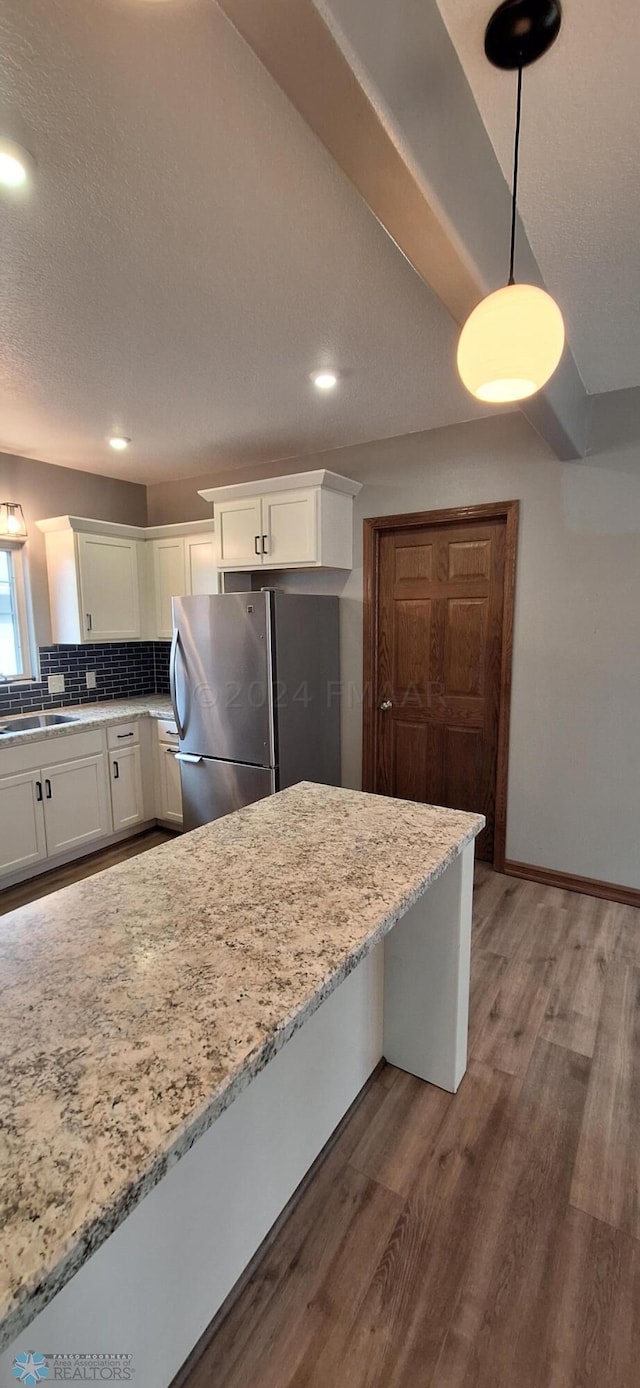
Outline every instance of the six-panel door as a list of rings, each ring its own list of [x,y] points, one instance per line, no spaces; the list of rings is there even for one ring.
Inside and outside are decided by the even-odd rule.
[[[491,859],[493,852],[498,727],[501,669],[504,560],[504,524],[478,521],[448,525],[431,524],[382,534],[379,565],[379,616],[376,701],[376,791],[390,795],[486,814],[487,827],[477,840],[476,856]]]

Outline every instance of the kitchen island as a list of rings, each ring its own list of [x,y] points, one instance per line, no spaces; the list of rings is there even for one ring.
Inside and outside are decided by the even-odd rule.
[[[304,783],[5,916],[0,925],[2,1048],[0,1179],[2,1192],[0,1274],[1,1370],[19,1351],[133,1353],[137,1388],[166,1388],[382,1056],[433,1083],[455,1091],[465,1070],[473,844],[484,823],[481,816]]]

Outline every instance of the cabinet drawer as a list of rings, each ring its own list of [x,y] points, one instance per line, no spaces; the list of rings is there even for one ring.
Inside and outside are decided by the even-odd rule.
[[[0,740],[0,774],[17,773],[30,768],[41,768],[54,765],[61,762],[99,753],[104,750],[104,729],[58,734],[44,738],[28,738],[23,742],[3,749]]]
[[[140,741],[139,720],[107,727],[107,744],[110,749],[115,749],[122,748]]]
[[[157,720],[158,740],[164,742],[177,746],[178,744],[178,733],[176,723],[174,719],[166,719],[162,718]]]

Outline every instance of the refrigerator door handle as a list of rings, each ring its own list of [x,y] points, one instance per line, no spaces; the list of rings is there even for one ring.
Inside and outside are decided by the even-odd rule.
[[[171,644],[169,674],[170,694],[173,711],[179,738],[183,740],[185,731],[178,710],[176,679],[176,669],[179,640],[179,632],[177,627],[174,627]]]
[[[178,761],[193,764],[198,764],[200,763],[205,759],[199,755],[180,752],[175,752],[175,759]]]

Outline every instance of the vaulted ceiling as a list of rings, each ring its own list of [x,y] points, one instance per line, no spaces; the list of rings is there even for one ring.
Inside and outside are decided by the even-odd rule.
[[[417,274],[328,149],[213,0],[4,0],[0,20],[0,132],[24,143],[37,161],[28,197],[0,197],[0,450],[142,481],[153,481],[441,426],[487,413],[464,392],[455,372],[456,323],[429,281]],[[563,38],[527,91],[522,218],[540,270],[565,310],[575,359],[589,390],[639,385],[638,260],[633,243],[638,182],[630,177],[637,93],[624,43],[606,58],[599,27],[592,37],[583,11],[596,12],[595,0],[566,0]],[[486,16],[474,0],[441,0],[441,8],[502,169],[508,176],[513,102],[509,80],[487,68],[477,55]],[[416,52],[396,5],[388,8],[396,77],[410,95],[430,74],[428,53]],[[340,384],[330,396],[316,393],[309,374],[324,366],[337,370]],[[111,454],[106,436],[120,430],[134,439],[127,454]],[[341,0],[333,18],[356,17],[362,0]],[[352,51],[353,66],[366,87],[370,74]],[[484,139],[482,121],[467,91],[470,110]],[[572,47],[571,30],[579,35],[579,61]],[[329,5],[316,1],[327,22]],[[602,113],[603,93],[613,109]]]

